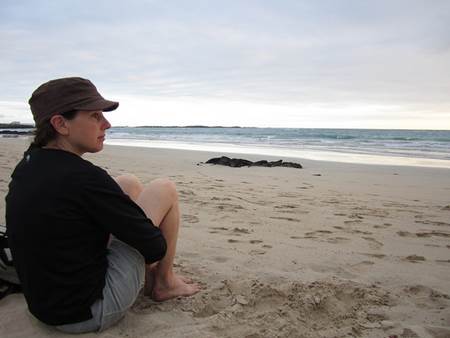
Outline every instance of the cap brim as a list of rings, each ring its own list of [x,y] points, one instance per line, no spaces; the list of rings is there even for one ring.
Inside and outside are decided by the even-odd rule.
[[[119,102],[111,101],[100,98],[92,102],[78,106],[74,109],[81,110],[95,110],[108,111],[112,111],[118,108],[119,104]]]

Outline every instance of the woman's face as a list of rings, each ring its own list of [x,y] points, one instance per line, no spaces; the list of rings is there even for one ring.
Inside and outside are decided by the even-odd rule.
[[[81,156],[82,154],[87,152],[94,153],[103,150],[103,143],[105,139],[105,131],[111,127],[111,125],[103,115],[103,111],[79,111],[72,120],[66,120],[69,132],[67,136],[67,140],[75,152]]]

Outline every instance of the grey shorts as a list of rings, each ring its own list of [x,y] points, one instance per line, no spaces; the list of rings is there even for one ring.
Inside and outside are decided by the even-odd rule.
[[[145,279],[145,262],[143,256],[135,249],[115,238],[113,238],[108,248],[109,252],[107,256],[108,262],[108,267],[106,275],[105,286],[103,290],[103,298],[96,301],[91,307],[93,318],[83,322],[56,326],[56,329],[68,333],[80,333],[98,331],[104,330],[111,326],[122,318],[135,301],[141,289],[143,288]]]

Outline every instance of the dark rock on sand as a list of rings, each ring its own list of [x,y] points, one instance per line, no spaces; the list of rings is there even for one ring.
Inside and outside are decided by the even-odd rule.
[[[290,162],[283,162],[281,165],[281,166],[286,167],[296,168],[301,169],[302,167],[302,165],[298,163]]]
[[[253,165],[256,166],[270,167],[270,165],[268,161],[266,160],[262,160],[254,162],[253,161]]]
[[[301,164],[297,163],[289,162],[283,162],[282,160],[274,161],[270,161],[262,160],[254,162],[248,160],[242,159],[230,158],[225,156],[221,156],[223,157],[209,159],[206,163],[211,164],[221,165],[233,167],[241,167],[245,166],[249,167],[253,166],[268,167],[280,167],[278,166],[296,168],[300,169],[302,168]]]
[[[234,159],[236,158],[231,159],[227,157],[223,156],[219,158],[214,158],[207,161],[206,163],[222,165],[233,167],[251,166],[253,162],[247,160],[241,159]]]

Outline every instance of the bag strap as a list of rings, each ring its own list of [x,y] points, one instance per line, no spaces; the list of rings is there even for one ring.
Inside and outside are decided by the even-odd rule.
[[[1,296],[0,299],[6,294],[20,290],[20,281],[16,270],[13,263],[13,259],[9,245],[6,230],[4,226],[0,225],[1,228],[5,229],[5,230],[0,229],[0,275],[1,289],[4,291],[0,291]],[[19,288],[15,288],[12,286],[19,286]]]
[[[7,232],[1,229],[1,228],[5,228],[6,231],[6,228],[4,226],[0,225],[0,267],[2,269],[6,269],[8,265],[9,267],[13,266],[13,261],[11,251],[9,247],[7,234],[5,233]]]
[[[5,297],[10,294],[17,293],[21,293],[22,291],[22,287],[19,285],[15,284],[0,280],[0,299],[4,298]]]

